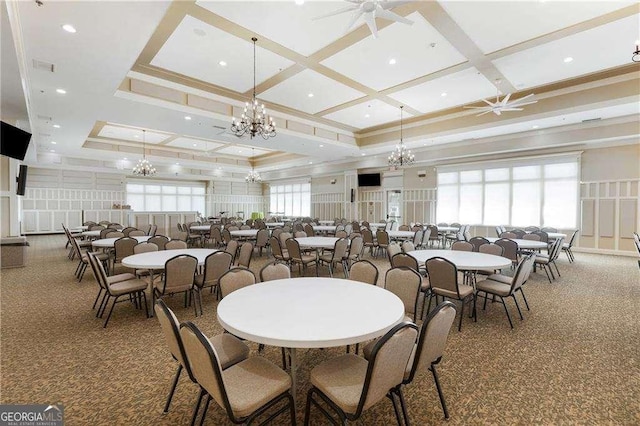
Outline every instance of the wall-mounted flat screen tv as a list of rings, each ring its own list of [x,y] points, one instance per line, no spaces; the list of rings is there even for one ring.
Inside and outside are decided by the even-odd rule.
[[[16,127],[4,122],[0,122],[0,153],[5,156],[17,159],[21,161],[24,160],[31,137],[31,133],[29,133]]]
[[[358,187],[372,187],[381,186],[381,173],[371,173],[369,174],[358,174]]]

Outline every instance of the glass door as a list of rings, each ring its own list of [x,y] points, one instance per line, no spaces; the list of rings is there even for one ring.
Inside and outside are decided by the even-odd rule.
[[[401,223],[402,217],[402,190],[388,190],[386,199],[387,201],[387,221],[394,221],[398,224]],[[398,227],[395,225],[394,229]]]

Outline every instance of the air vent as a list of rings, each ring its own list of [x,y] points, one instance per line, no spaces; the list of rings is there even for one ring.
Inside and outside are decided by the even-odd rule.
[[[38,115],[37,117],[39,120],[48,121],[52,121],[52,117],[42,115]]]
[[[55,72],[55,67],[53,63],[49,63],[44,61],[33,59],[33,67],[36,69],[52,73]]]
[[[226,127],[222,126],[220,126],[214,125],[213,127],[217,129],[224,130],[226,130]]]
[[[601,120],[600,116],[599,118],[594,118],[582,120],[582,123],[586,123],[590,122],[599,121]]]

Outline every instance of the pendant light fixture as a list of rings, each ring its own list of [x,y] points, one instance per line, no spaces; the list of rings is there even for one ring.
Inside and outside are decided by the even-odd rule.
[[[404,146],[403,141],[403,106],[400,107],[401,120],[400,118],[400,143],[396,146],[396,150],[391,153],[388,158],[388,164],[392,167],[398,167],[407,166],[413,164],[415,160],[415,158],[412,152]]]
[[[143,130],[143,158],[139,160],[135,167],[133,169],[133,174],[139,176],[147,177],[148,176],[152,176],[156,174],[156,170],[150,162],[146,158],[146,151],[145,147],[146,137],[146,130]]]

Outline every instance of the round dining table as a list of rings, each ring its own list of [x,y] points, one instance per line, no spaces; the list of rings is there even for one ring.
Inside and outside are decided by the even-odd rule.
[[[457,232],[459,229],[459,227],[443,226],[437,226],[439,232],[445,232],[443,233],[453,232]]]
[[[204,231],[208,231],[211,229],[211,225],[209,224],[207,225],[194,225],[189,228],[192,231],[196,231],[200,232]]]
[[[395,230],[397,231],[387,231],[389,238],[394,239],[404,239],[413,238],[416,232],[412,231],[401,231]]]
[[[284,222],[264,222],[264,223],[267,228],[271,228],[282,227],[284,226]]]
[[[295,239],[299,244],[301,248],[331,249],[333,249],[336,241],[340,238],[334,237],[329,237],[315,236],[313,237],[300,237]]]
[[[118,237],[116,238],[110,238],[100,239],[92,241],[92,246],[95,248],[113,248],[115,241],[123,237]],[[146,242],[152,236],[133,236],[138,242]]]
[[[321,225],[331,225],[335,226],[335,220],[320,220],[317,222]]]
[[[314,225],[313,228],[315,232],[334,232],[336,228],[336,226],[330,225]]]
[[[441,257],[446,259],[455,264],[458,269],[464,271],[492,270],[496,270],[511,266],[512,263],[510,259],[500,256],[483,253],[465,251],[449,250],[434,250],[417,250],[408,252],[408,254],[415,258],[421,265],[427,260],[436,257]]]
[[[548,244],[542,241],[529,240],[525,239],[509,239],[512,241],[516,242],[518,246],[518,249],[538,250],[543,249],[548,249]],[[495,237],[485,237],[489,242],[494,243],[501,238]]]
[[[189,255],[195,257],[198,261],[199,266],[204,265],[206,259],[210,254],[219,251],[215,249],[193,248],[187,249],[161,250],[157,251],[141,253],[128,256],[122,259],[122,266],[134,269],[144,269],[149,270],[150,274],[148,289],[151,293],[153,290],[153,274],[155,270],[164,270],[166,261],[174,257],[180,255]],[[150,315],[153,316],[153,306],[150,310]],[[152,297],[146,298],[150,302]]]
[[[257,229],[247,229],[245,230],[236,230],[230,231],[230,235],[233,237],[248,238],[256,238],[259,230]]]
[[[82,234],[83,236],[88,237],[100,237],[100,234],[101,230],[94,230],[90,231],[83,231]]]
[[[404,319],[405,312],[403,303],[396,295],[380,287],[350,280],[320,277],[302,277],[271,281],[248,286],[233,292],[222,299],[217,308],[217,318],[224,329],[241,338],[261,344],[287,348],[291,356],[290,371],[292,379],[292,392],[295,399],[297,359],[296,348],[324,348],[356,344],[381,336]]]

